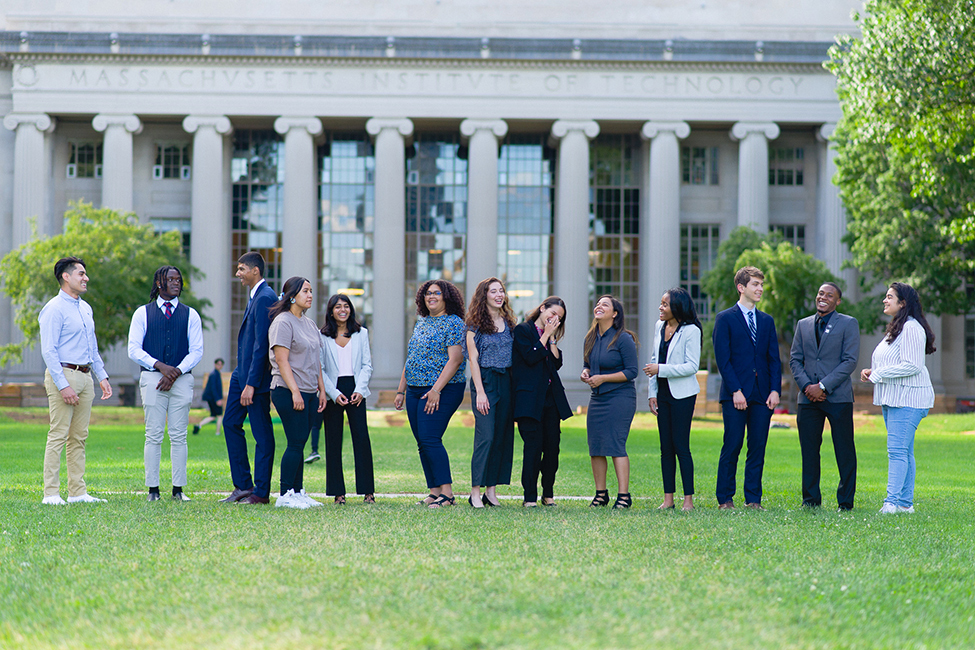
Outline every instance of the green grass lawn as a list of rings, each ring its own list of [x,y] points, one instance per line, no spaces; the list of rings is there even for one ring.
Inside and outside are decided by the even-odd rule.
[[[918,437],[916,515],[879,516],[887,476],[884,431],[879,417],[858,418],[857,438],[859,465],[857,508],[853,513],[835,513],[836,470],[828,437],[823,447],[824,505],[817,511],[800,510],[800,452],[794,427],[771,431],[764,482],[766,512],[718,512],[713,493],[721,433],[719,420],[696,420],[692,435],[699,508],[691,513],[657,511],[661,490],[658,440],[651,417],[639,414],[629,440],[635,501],[632,511],[587,508],[587,501],[563,499],[558,508],[522,509],[514,498],[499,508],[474,511],[459,497],[457,507],[438,511],[415,506],[412,497],[381,498],[373,507],[350,495],[349,504],[303,511],[218,504],[218,492],[231,490],[225,446],[211,428],[190,439],[189,503],[145,502],[139,410],[98,409],[88,442],[88,490],[109,500],[106,504],[42,507],[41,471],[47,427],[40,409],[0,414],[0,648],[560,648],[972,648],[975,644],[975,542],[973,466],[975,416],[934,415],[923,421]],[[410,429],[375,412],[371,421],[379,493],[426,493]],[[565,425],[556,496],[592,494],[583,418],[575,417]],[[472,433],[459,413],[446,439],[458,494],[466,493]],[[306,490],[324,492],[324,462],[306,468]],[[515,484],[498,492],[517,497],[520,461],[515,462]],[[353,490],[351,447],[346,443],[347,484]],[[278,459],[285,440],[278,426]],[[163,476],[169,475],[165,444]]]

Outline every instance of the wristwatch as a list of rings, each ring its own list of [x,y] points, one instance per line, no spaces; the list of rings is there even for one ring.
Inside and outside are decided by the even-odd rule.
[[[826,388],[822,382],[819,382],[818,385],[821,390],[825,393],[827,392]]]

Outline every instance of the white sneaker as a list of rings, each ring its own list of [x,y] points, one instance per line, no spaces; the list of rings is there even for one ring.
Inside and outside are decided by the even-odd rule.
[[[86,493],[79,496],[71,497],[69,496],[67,500],[68,503],[103,503],[107,500],[94,497]]]
[[[884,502],[883,506],[878,513],[883,514],[896,514],[898,511],[898,507],[893,504],[886,502]]]
[[[66,503],[59,494],[44,497],[41,503],[47,505],[66,505]]]
[[[323,503],[316,501],[306,494],[305,490],[301,489],[298,493],[295,494],[295,498],[300,500],[305,503],[310,507],[319,507],[323,506]]]
[[[906,513],[913,514],[915,511],[913,507],[913,506],[904,507],[900,506],[896,506],[898,514],[899,513]]]
[[[275,507],[285,507],[299,509],[306,509],[310,507],[302,501],[298,495],[290,488],[284,495],[280,495],[275,502]]]

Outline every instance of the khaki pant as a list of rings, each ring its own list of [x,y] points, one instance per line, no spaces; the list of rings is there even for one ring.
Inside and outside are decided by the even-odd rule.
[[[94,383],[92,374],[64,368],[64,374],[69,384],[79,397],[79,403],[75,405],[66,405],[49,372],[45,371],[45,387],[49,400],[50,426],[44,460],[44,496],[59,495],[61,452],[65,449],[69,497],[81,496],[87,493],[84,479],[85,467],[85,449],[92,404],[94,399]]]

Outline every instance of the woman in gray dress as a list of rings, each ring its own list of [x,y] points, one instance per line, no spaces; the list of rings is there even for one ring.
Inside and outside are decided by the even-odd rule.
[[[618,495],[613,508],[628,508],[633,504],[629,491],[629,460],[626,453],[626,442],[636,407],[635,378],[638,372],[636,335],[625,329],[623,305],[611,295],[603,295],[597,301],[594,311],[594,319],[585,339],[584,350],[584,370],[579,378],[592,388],[587,416],[587,436],[596,492],[590,506],[607,506],[609,501],[607,486],[608,457],[612,457],[618,483]]]

